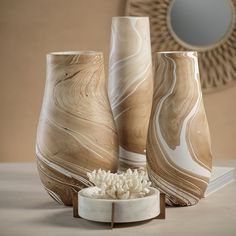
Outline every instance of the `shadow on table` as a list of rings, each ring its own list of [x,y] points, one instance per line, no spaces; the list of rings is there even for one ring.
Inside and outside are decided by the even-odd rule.
[[[46,192],[37,191],[33,192],[33,191],[28,192],[14,191],[0,191],[0,209],[27,209],[31,210],[42,209],[50,209],[65,208],[65,206],[60,205],[53,200],[50,196],[48,196]]]
[[[59,227],[65,227],[82,228],[90,230],[110,230],[111,228],[109,223],[102,223],[90,221],[80,218],[73,218],[73,212],[72,207],[68,207],[60,205],[53,200],[46,192],[38,191],[8,191],[0,190],[0,212],[2,208],[3,209],[19,209],[19,210],[23,209],[31,211],[32,210],[45,210],[44,217],[40,219],[34,220],[31,222],[38,225],[45,225],[45,224],[58,226]],[[115,228],[123,228],[132,227],[148,223],[151,220],[133,223],[129,223],[115,224]],[[47,213],[46,210],[52,210]]]
[[[99,230],[111,230],[111,227],[109,223],[103,223],[90,221],[80,218],[73,218],[72,214],[73,214],[72,208],[67,207],[59,212],[44,216],[41,220],[37,220],[37,222],[32,223],[46,225],[51,225],[59,227],[78,228],[78,229]],[[127,223],[115,224],[113,229],[120,228],[124,228],[138,226],[145,224],[146,224],[151,221],[149,220],[145,221],[132,223]]]

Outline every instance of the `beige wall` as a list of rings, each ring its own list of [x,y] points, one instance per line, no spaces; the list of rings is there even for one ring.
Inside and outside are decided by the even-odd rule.
[[[0,161],[8,162],[19,161],[30,161],[34,160],[34,151],[36,128],[42,101],[45,79],[45,54],[51,51],[74,50],[81,50],[90,49],[103,51],[106,56],[106,66],[109,47],[110,29],[111,17],[117,15],[123,15],[125,4],[125,0],[0,0],[0,96]],[[236,87],[224,91],[220,93],[208,95],[204,97],[212,135],[213,145],[213,150],[216,158],[220,159],[224,159],[236,158],[236,109],[234,103],[236,100]]]

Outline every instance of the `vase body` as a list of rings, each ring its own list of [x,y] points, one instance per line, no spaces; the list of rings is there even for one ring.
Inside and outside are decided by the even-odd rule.
[[[117,171],[118,157],[118,143],[117,134],[108,98],[104,73],[103,54],[98,52],[88,52],[83,52],[53,53],[47,55],[47,77],[43,102],[37,133],[36,153],[38,169],[42,183],[49,194],[57,201],[66,205],[72,205],[71,193],[72,189],[80,190],[84,187],[93,185],[88,180],[86,173],[95,169],[111,170],[113,172]]]
[[[121,170],[132,168],[146,167],[146,146],[147,132],[151,109],[153,88],[152,64],[150,40],[149,19],[146,17],[113,17],[112,22],[111,45],[109,63],[109,73],[108,90],[109,98],[113,114],[117,129],[119,141],[119,166]]]
[[[167,201],[168,205],[184,206],[196,204],[203,196],[208,184],[211,174],[212,160],[210,136],[202,98],[199,75],[197,56],[196,52],[165,52],[156,54],[155,63],[154,88],[153,103],[148,133],[147,144],[147,168],[150,179],[155,187],[159,188],[162,192],[166,193]]]

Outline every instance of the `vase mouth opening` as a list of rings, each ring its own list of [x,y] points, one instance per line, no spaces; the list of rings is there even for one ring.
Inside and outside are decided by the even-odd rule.
[[[55,52],[51,52],[47,55],[60,56],[68,56],[79,55],[83,55],[87,56],[88,54],[88,56],[93,55],[102,55],[102,52],[90,50],[84,50],[80,51],[67,51]]]
[[[186,53],[197,54],[197,51],[162,51],[161,52],[157,52],[155,53],[159,55],[162,54],[182,54]]]
[[[147,16],[116,16],[112,17],[112,19],[149,19],[149,17]]]

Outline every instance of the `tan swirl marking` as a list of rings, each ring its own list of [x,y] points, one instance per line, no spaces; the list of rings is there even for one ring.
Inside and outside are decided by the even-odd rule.
[[[150,178],[154,185],[167,194],[168,204],[175,205],[195,205],[203,195],[208,183],[210,176],[212,155],[211,154],[210,140],[209,131],[204,109],[200,87],[196,53],[194,52],[171,52],[169,53],[159,53],[156,58],[154,88],[153,105],[150,121],[147,144],[147,152],[148,170]]]
[[[109,64],[109,75],[108,92],[112,110],[116,123],[119,139],[119,145],[124,150],[122,156],[120,154],[120,166],[122,169],[131,168],[145,167],[146,160],[138,162],[132,159],[135,155],[139,156],[140,154],[145,155],[147,131],[151,108],[153,87],[152,74],[152,66],[150,42],[149,21],[147,17],[114,17],[112,22],[111,46]]]
[[[118,166],[118,142],[116,130],[108,98],[106,87],[106,81],[104,75],[103,57],[102,53],[92,52],[71,52],[69,53],[59,53],[49,54],[47,58],[47,78],[43,103],[38,129],[37,138],[37,148],[36,155],[38,159],[39,172],[42,181],[51,196],[58,200],[60,198],[64,204],[71,205],[71,194],[72,188],[79,189],[91,185],[86,175],[86,172],[101,168],[107,170],[116,171]]]

